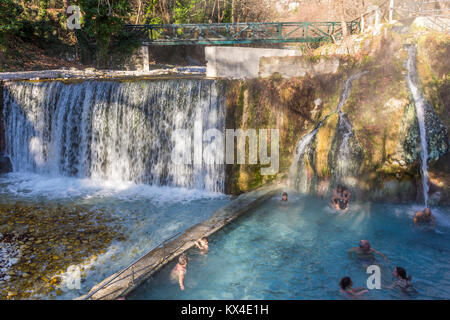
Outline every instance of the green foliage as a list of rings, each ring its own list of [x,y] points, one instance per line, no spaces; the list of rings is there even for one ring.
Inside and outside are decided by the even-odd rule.
[[[2,0],[0,3],[0,42],[1,50],[3,51],[6,44],[7,38],[8,40],[9,35],[13,35],[18,33],[22,25],[21,19],[19,18],[23,11],[23,8],[12,0]]]
[[[171,1],[159,0],[150,0],[146,2],[145,18],[145,22],[158,24],[167,23],[179,24],[186,23],[197,23],[220,22],[231,22],[232,1],[228,0],[221,2],[220,12],[218,14],[217,9],[216,0],[175,0]]]
[[[87,36],[87,37],[95,39],[97,52],[97,63],[98,67],[104,67],[107,65],[108,55],[113,37],[119,35],[122,31],[125,20],[129,15],[132,9],[129,1],[125,0],[111,0],[107,2],[106,1],[92,0],[77,0],[73,2],[80,6],[82,17],[81,22],[82,26],[82,30]]]
[[[39,3],[39,19],[42,20],[46,18],[47,14],[47,10],[49,6],[49,0],[40,0]]]
[[[150,0],[147,2],[147,6],[144,18],[145,23],[150,24],[163,24],[164,22],[161,16],[160,17],[157,13],[159,0]]]

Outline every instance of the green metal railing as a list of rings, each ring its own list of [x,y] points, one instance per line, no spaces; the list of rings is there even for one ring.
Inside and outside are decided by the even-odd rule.
[[[151,45],[216,45],[239,44],[262,43],[317,42],[328,41],[342,37],[342,26],[340,22],[266,22],[262,23],[250,22],[248,23],[223,23],[201,24],[159,24],[137,25],[126,25],[125,30],[130,33],[140,37],[144,44]],[[360,22],[357,20],[347,22],[347,29],[349,34],[360,32]]]

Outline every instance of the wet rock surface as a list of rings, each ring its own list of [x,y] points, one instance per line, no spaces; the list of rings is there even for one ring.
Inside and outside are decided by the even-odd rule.
[[[81,206],[57,206],[20,204],[11,205],[0,205],[0,299],[50,298],[63,293],[62,276],[71,265],[82,265],[85,261],[95,259],[97,255],[104,253],[113,240],[125,240],[121,230],[107,212],[85,208]],[[81,266],[81,282],[86,271]]]
[[[12,165],[9,157],[4,154],[0,153],[0,174],[4,174],[7,173],[12,172]]]

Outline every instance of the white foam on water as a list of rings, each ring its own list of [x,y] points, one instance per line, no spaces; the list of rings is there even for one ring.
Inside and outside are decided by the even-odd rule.
[[[424,210],[424,206],[417,204],[412,204],[406,211],[404,207],[393,206],[393,208],[389,211],[393,213],[396,217],[406,216],[412,220],[416,212]],[[431,207],[432,214],[435,218],[437,226],[448,228],[450,227],[450,216],[446,213],[445,209],[442,209],[438,207]]]
[[[225,194],[201,190],[178,187],[160,186],[155,186],[143,184],[138,184],[130,182],[117,180],[109,180],[42,175],[31,173],[16,172],[5,175],[0,178],[0,192],[6,192],[15,196],[31,199],[41,197],[52,200],[59,200],[79,198],[87,199],[99,197],[111,197],[123,200],[144,199],[148,198],[157,203],[170,203],[212,198],[223,198]],[[5,185],[2,189],[1,185]]]

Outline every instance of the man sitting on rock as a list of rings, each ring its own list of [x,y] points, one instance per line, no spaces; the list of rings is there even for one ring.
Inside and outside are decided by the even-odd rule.
[[[414,216],[413,221],[415,225],[427,225],[431,226],[435,225],[435,219],[431,212],[430,208],[426,208],[422,211],[417,211]]]

